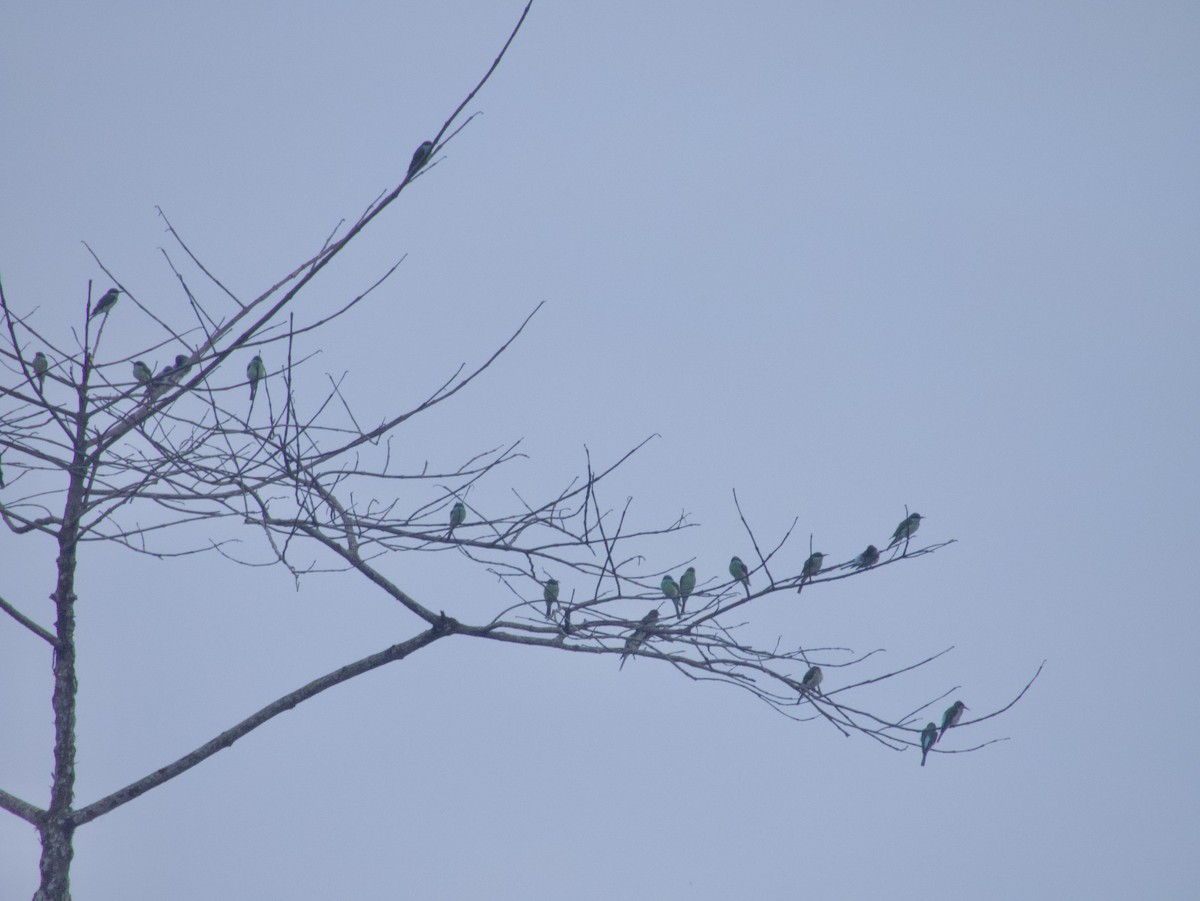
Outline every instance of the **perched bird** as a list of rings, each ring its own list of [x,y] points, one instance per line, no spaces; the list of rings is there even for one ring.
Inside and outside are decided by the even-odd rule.
[[[100,315],[107,314],[114,307],[120,293],[120,289],[111,288],[102,296],[93,309],[89,317],[89,321]]]
[[[920,513],[913,513],[901,522],[897,527],[892,536],[891,541],[888,547],[890,548],[898,544],[902,541],[906,541],[918,530],[922,516]]]
[[[637,651],[651,633],[653,624],[658,620],[659,616],[657,608],[650,610],[640,621],[639,625],[625,642],[619,668],[623,669],[624,663],[629,656]]]
[[[151,369],[142,360],[136,360],[133,365],[133,376],[139,385],[147,385],[153,380],[153,374]]]
[[[246,373],[250,386],[250,403],[252,407],[255,397],[258,383],[267,374],[261,356],[256,354],[247,366]]]
[[[35,356],[32,362],[32,368],[38,380],[38,388],[40,392],[43,388],[46,375],[49,369],[49,364],[48,360],[43,352],[38,351]]]
[[[175,358],[174,364],[167,369],[165,373],[169,382],[173,385],[177,385],[183,378],[191,368],[188,355],[178,354]]]
[[[960,721],[963,711],[968,709],[964,703],[960,701],[955,701],[944,713],[942,720],[941,729],[936,741],[940,741],[948,729],[953,727]]]
[[[750,579],[748,569],[741,559],[737,556],[733,556],[729,564],[729,572],[734,579],[741,582],[745,586],[748,596],[749,594]]]
[[[557,600],[560,588],[559,582],[555,578],[551,578],[544,583],[543,597],[546,604],[546,618],[550,619],[553,605]]]
[[[451,536],[455,528],[463,523],[466,517],[466,507],[460,500],[454,504],[450,512],[449,529],[447,537]]]
[[[925,763],[928,752],[936,741],[938,734],[938,726],[933,722],[928,722],[922,731],[920,738],[922,752],[921,767],[925,766]]]
[[[407,173],[406,180],[411,179],[428,161],[434,149],[434,142],[426,140],[420,144],[414,153]]]
[[[813,552],[803,564],[798,594],[805,582],[811,580],[822,568],[823,560],[826,555],[824,552]]]
[[[3,474],[2,463],[2,454],[0,454],[0,489],[4,489],[5,485]]]
[[[666,574],[661,581],[660,586],[662,592],[672,603],[675,607],[677,616],[680,612],[678,599],[680,594],[679,588],[674,579],[670,574]]]
[[[819,687],[823,679],[823,672],[819,666],[813,665],[806,673],[801,682],[801,693],[807,693],[813,691],[819,691]]]
[[[174,365],[168,364],[156,375],[152,379],[146,387],[146,393],[152,399],[157,399],[169,391],[173,384],[172,378],[174,370]]]
[[[878,562],[880,555],[878,550],[872,543],[857,557],[851,562],[856,570],[860,570],[871,567]]]
[[[680,614],[684,613],[686,608],[686,601],[694,590],[696,583],[696,572],[694,567],[688,567],[680,578],[678,582],[680,601]]]

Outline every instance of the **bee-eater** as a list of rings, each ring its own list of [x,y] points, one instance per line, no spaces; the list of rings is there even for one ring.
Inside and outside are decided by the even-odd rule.
[[[420,144],[414,153],[407,173],[406,180],[411,179],[428,161],[434,148],[434,142],[426,140]]]
[[[121,293],[119,289],[112,288],[102,296],[93,309],[89,317],[89,321],[100,315],[106,314],[111,311],[117,301],[119,294]]]
[[[623,669],[624,663],[629,656],[637,651],[651,633],[653,624],[658,620],[659,616],[657,608],[649,611],[640,621],[639,625],[625,643],[621,657],[619,669]]]
[[[38,388],[40,392],[43,388],[46,375],[49,369],[49,364],[48,360],[43,352],[38,351],[35,356],[32,362],[32,367],[38,380]]]
[[[813,552],[807,559],[803,565],[798,593],[800,592],[804,583],[812,579],[822,568],[823,560],[826,555],[824,552]]]
[[[823,672],[819,666],[813,665],[806,673],[801,682],[801,693],[807,693],[813,691],[819,691],[819,687],[823,679]]]
[[[674,579],[670,574],[666,574],[661,581],[660,587],[663,594],[674,604],[677,616],[680,612],[678,600],[680,592],[679,588]]]
[[[937,739],[938,742],[945,734],[948,729],[954,727],[960,720],[964,710],[968,709],[964,703],[960,701],[955,701],[944,713],[942,720],[941,729]]]
[[[454,504],[450,513],[448,537],[452,535],[454,530],[465,521],[466,515],[466,507],[460,500]]]
[[[921,514],[917,513],[913,513],[902,521],[897,527],[892,536],[891,541],[888,547],[890,548],[898,544],[902,541],[907,541],[919,528],[920,522],[923,518]]]
[[[258,383],[267,374],[261,356],[256,354],[247,366],[246,373],[250,386],[250,403],[252,407],[255,397]]]
[[[921,766],[925,766],[926,758],[929,751],[936,741],[938,734],[938,726],[933,722],[928,722],[922,731],[920,738],[920,742],[922,751]]]
[[[880,555],[878,550],[872,543],[857,557],[851,562],[856,570],[860,570],[871,567],[878,562]]]
[[[695,588],[696,582],[696,572],[694,567],[688,567],[680,578],[678,582],[680,601],[680,614],[685,613],[686,602]]]
[[[741,582],[744,586],[748,596],[750,592],[750,578],[748,569],[741,559],[737,556],[733,556],[729,564],[729,572],[734,579]]]

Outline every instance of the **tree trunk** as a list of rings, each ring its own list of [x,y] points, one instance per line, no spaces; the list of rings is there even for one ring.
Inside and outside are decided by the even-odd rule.
[[[57,582],[53,598],[56,605],[56,643],[53,662],[54,682],[52,701],[55,725],[54,764],[50,803],[39,827],[42,849],[40,865],[41,882],[33,901],[70,901],[69,880],[73,851],[74,824],[71,820],[75,774],[75,740],[77,684],[74,638],[75,623],[74,608],[76,597],[74,588],[80,522],[84,511],[88,463],[86,445],[87,412],[86,399],[87,363],[79,391],[79,407],[69,485],[62,523],[58,536]]]

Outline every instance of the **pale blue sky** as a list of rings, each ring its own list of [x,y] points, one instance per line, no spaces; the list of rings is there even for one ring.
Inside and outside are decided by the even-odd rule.
[[[609,490],[647,525],[687,512],[704,527],[651,547],[655,567],[696,556],[702,579],[748,548],[730,498],[734,487],[760,533],[776,537],[794,518],[839,560],[888,535],[908,505],[928,516],[920,537],[959,542],[931,557],[762,605],[762,630],[811,644],[885,649],[897,666],[955,644],[953,655],[868,699],[897,708],[953,688],[980,712],[1005,704],[1045,658],[1048,668],[1022,704],[971,737],[1012,737],[979,753],[919,760],[817,723],[793,724],[739,692],[687,682],[665,666],[450,641],[328,693],[77,834],[74,895],[93,899],[250,897],[647,898],[918,897],[940,886],[967,898],[1192,898],[1200,888],[1194,849],[1200,797],[1191,655],[1200,624],[1190,552],[1198,522],[1200,278],[1200,10],[1192,3],[789,4],[540,2],[475,108],[484,112],[299,303],[306,314],[343,302],[408,253],[388,285],[324,336],[314,374],[349,372],[347,390],[368,422],[422,398],[462,362],[480,363],[539,301],[547,304],[486,380],[402,434],[409,459],[447,462],[519,437],[532,458],[478,493],[483,504],[556,490],[592,456],[609,461],[652,432],[660,433]],[[402,177],[413,148],[436,130],[495,57],[520,3],[23,6],[0,12],[0,272],[9,300],[62,339],[78,321],[89,277],[108,285],[79,242],[85,239],[138,295],[184,316],[155,204],[232,289],[254,295],[318,249],[328,232]],[[413,632],[414,621],[353,575],[291,578],[205,559],[163,564],[92,546],[80,564],[80,803],[86,803],[178,757],[286,690]],[[44,804],[50,764],[49,664],[43,646],[16,626],[0,622],[0,788]],[[383,567],[416,598],[470,620],[507,601],[490,578],[444,554]],[[50,624],[51,545],[2,534],[3,595]],[[0,815],[0,898],[31,896],[39,853],[33,829]],[[151,331],[131,315],[111,351],[139,346]]]

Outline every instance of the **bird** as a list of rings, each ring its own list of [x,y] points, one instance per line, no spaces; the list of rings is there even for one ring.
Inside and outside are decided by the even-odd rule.
[[[89,321],[100,315],[107,314],[114,307],[120,293],[120,289],[111,288],[102,296],[93,309],[89,317]]]
[[[466,517],[466,509],[464,504],[460,500],[453,505],[450,513],[448,537],[452,535],[455,528],[463,523]]]
[[[191,368],[188,356],[181,354],[177,354],[173,365],[169,367],[165,372],[168,381],[173,385],[177,385]]]
[[[255,397],[258,383],[267,374],[262,360],[261,355],[256,354],[247,366],[246,373],[250,386],[250,403],[252,407]]]
[[[799,593],[804,583],[810,580],[821,570],[824,557],[827,555],[823,552],[814,552],[806,560],[802,568],[800,583],[798,590]]]
[[[819,687],[823,679],[823,672],[819,666],[814,665],[809,668],[802,680],[800,689],[802,693],[807,693],[813,691],[819,691]]]
[[[48,360],[43,352],[39,351],[35,354],[32,364],[33,371],[38,380],[38,388],[40,392],[43,388],[46,375],[49,369],[49,364]]]
[[[748,596],[749,594],[750,579],[748,569],[741,559],[737,556],[733,556],[729,564],[729,572],[734,579],[741,582],[745,586]]]
[[[902,521],[897,527],[892,536],[891,541],[888,547],[890,548],[898,544],[902,541],[906,541],[918,530],[922,516],[920,513],[913,513]]]
[[[407,172],[406,181],[412,178],[428,161],[434,148],[434,142],[426,140],[421,143],[414,153]]]
[[[146,392],[149,398],[156,399],[167,393],[173,384],[172,377],[174,370],[173,364],[168,364],[156,375],[152,377],[152,379],[146,387]]]
[[[948,729],[953,727],[960,721],[963,711],[968,709],[964,703],[957,699],[943,714],[941,729],[936,741],[940,741]]]
[[[3,474],[2,463],[2,454],[0,454],[0,489],[4,489],[5,485]]]
[[[152,381],[153,377],[152,371],[146,363],[140,360],[136,360],[133,365],[133,376],[139,385],[147,385]]]
[[[872,543],[857,557],[851,563],[856,570],[860,570],[871,567],[878,562],[880,555],[878,550]]]
[[[938,737],[938,726],[933,722],[928,722],[921,733],[920,742],[922,751],[921,766],[924,767],[927,755]]]
[[[675,607],[677,616],[681,612],[678,601],[680,593],[679,587],[671,575],[667,573],[661,581],[660,587],[663,594],[672,602]]]
[[[553,605],[557,600],[560,588],[559,583],[556,579],[550,578],[544,584],[543,598],[546,604],[546,618],[550,619]]]
[[[656,607],[650,610],[640,621],[639,625],[625,642],[621,658],[619,669],[623,669],[624,663],[629,656],[637,651],[652,631],[652,625],[660,618]]]
[[[678,585],[680,598],[680,614],[685,613],[686,601],[694,590],[696,583],[696,572],[694,567],[688,567],[678,581]]]

